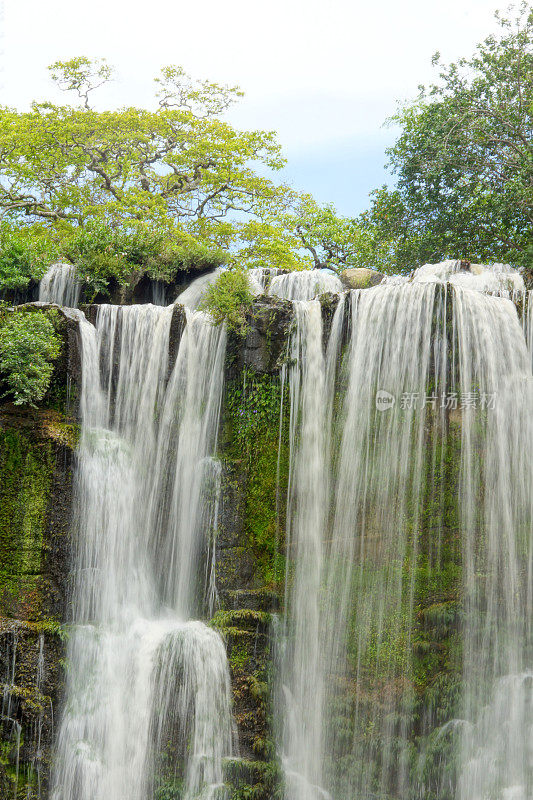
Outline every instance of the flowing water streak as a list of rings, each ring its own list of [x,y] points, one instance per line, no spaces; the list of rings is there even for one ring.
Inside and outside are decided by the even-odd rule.
[[[212,338],[202,330],[213,328],[203,314],[190,313],[172,374],[167,384],[169,339],[173,309],[147,305],[127,307],[101,306],[94,327],[81,318],[82,353],[81,440],[78,455],[76,499],[77,528],[75,562],[74,631],[70,640],[67,700],[59,735],[52,796],[56,800],[145,800],[161,782],[180,780],[185,800],[202,793],[211,798],[222,782],[222,756],[231,753],[230,692],[225,650],[217,633],[200,623],[187,621],[186,610],[194,605],[182,592],[181,583],[192,593],[192,574],[199,569],[192,556],[162,583],[157,577],[169,569],[168,553],[199,553],[200,520],[208,517],[201,492],[205,462],[215,444],[223,359],[214,362],[201,345],[211,348]],[[183,759],[167,762],[160,750],[172,742],[172,734],[186,737],[175,744]],[[196,333],[194,359],[190,358],[191,344],[190,326]],[[159,510],[166,507],[166,491],[172,502],[166,519]],[[184,497],[180,483],[190,488],[191,494]],[[226,335],[218,330],[217,337],[222,344]]]
[[[320,637],[329,662],[329,683],[334,694],[348,681],[354,682],[353,745],[349,769],[341,769],[334,761],[347,747],[338,742],[339,731],[331,724],[331,707],[323,723],[325,747],[333,762],[329,766],[332,791],[337,797],[393,794],[402,798],[410,796],[406,773],[409,729],[399,709],[406,700],[401,691],[390,698],[381,695],[383,688],[411,675],[409,635],[414,589],[412,578],[403,569],[406,558],[417,563],[417,516],[422,480],[424,425],[427,412],[399,402],[403,393],[424,397],[433,353],[430,345],[435,313],[443,312],[435,303],[435,284],[380,285],[352,295],[352,337],[349,355],[349,374],[342,418],[341,444],[335,493],[335,509],[327,562],[326,589]],[[383,410],[376,407],[376,391],[388,392],[396,401]],[[399,649],[390,655],[387,642],[399,642]],[[346,647],[352,652],[348,661]]]
[[[159,306],[166,306],[166,285],[161,281],[153,280],[151,284],[152,296],[152,304]]]
[[[325,367],[322,349],[322,323],[320,303],[316,300],[294,302],[295,326],[290,347],[291,368],[289,378],[291,405],[290,422],[291,476],[287,515],[287,547],[295,564],[295,572],[288,602],[290,610],[290,642],[282,675],[286,714],[283,747],[283,757],[288,797],[292,800],[306,800],[320,796],[322,756],[319,725],[317,719],[322,714],[322,693],[320,660],[320,646],[317,635],[319,623],[319,593],[322,565],[322,546],[325,516],[325,492],[324,473],[326,461],[324,434],[324,397]]]
[[[509,301],[465,290],[454,293],[454,323],[458,354],[459,388],[463,397],[475,387],[485,401],[482,413],[468,406],[462,414],[462,467],[461,490],[465,609],[464,644],[464,719],[457,800],[527,800],[533,796],[533,645],[531,625],[532,616],[533,472],[533,382],[530,358],[514,305]]]
[[[250,289],[253,295],[266,294],[271,281],[279,273],[279,269],[275,268],[260,267],[247,270],[247,275]]]
[[[339,294],[345,288],[337,276],[326,270],[302,270],[274,276],[271,280],[268,291],[269,295],[293,301],[303,301],[310,300],[324,293]]]
[[[295,565],[291,585],[286,587],[286,625],[280,676],[283,713],[282,749],[287,798],[291,800],[309,800],[328,797],[322,786],[322,725],[324,685],[323,653],[319,637],[320,619],[320,584],[322,580],[324,536],[327,508],[329,461],[329,435],[332,407],[332,391],[344,321],[344,296],[339,299],[331,326],[326,359],[323,353],[322,309],[318,300],[294,301],[294,328],[289,347],[290,432],[289,436],[290,462],[286,532],[287,548]]]
[[[521,301],[522,319],[522,323],[526,344],[533,367],[533,290],[525,290],[518,299],[519,304]]]
[[[186,325],[183,332],[176,361],[168,386],[165,402],[162,407],[156,461],[159,473],[154,485],[152,506],[156,514],[153,523],[158,544],[158,556],[166,567],[161,572],[160,592],[165,602],[186,618],[197,611],[202,594],[198,571],[200,548],[210,546],[204,535],[213,505],[205,503],[204,498],[211,482],[210,493],[216,502],[216,481],[213,487],[211,479],[213,472],[210,457],[215,450],[222,395],[226,334],[225,326],[214,326],[206,313],[186,309]],[[157,502],[158,497],[169,497],[169,506]],[[167,464],[172,464],[171,470],[165,469]]]
[[[39,287],[39,301],[44,302],[57,304],[61,306],[75,308],[78,304],[81,292],[81,283],[78,278],[76,270],[74,266],[67,264],[54,264],[48,270],[40,282]]]
[[[179,294],[176,301],[189,309],[194,310],[198,308],[209,286],[216,281],[221,273],[225,268],[219,267],[212,271],[200,276],[193,281],[184,291]]]

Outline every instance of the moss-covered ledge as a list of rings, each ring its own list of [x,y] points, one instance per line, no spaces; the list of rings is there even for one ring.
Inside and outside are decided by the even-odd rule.
[[[0,722],[0,799],[46,797],[53,733],[53,720],[58,717],[64,677],[64,621],[68,615],[67,607],[74,455],[78,434],[76,414],[80,373],[80,346],[77,314],[37,303],[17,310],[29,313],[53,313],[50,318],[62,340],[61,352],[55,362],[49,388],[40,408],[18,406],[8,402],[0,403],[0,689],[3,698]]]
[[[285,568],[284,542],[285,500],[288,475],[288,418],[289,406],[287,386],[281,387],[281,368],[287,357],[287,347],[293,319],[292,302],[262,296],[255,299],[247,316],[245,335],[229,334],[219,447],[223,470],[221,505],[217,543],[217,583],[221,608],[210,623],[220,631],[226,643],[232,684],[234,713],[239,743],[237,758],[226,761],[225,778],[232,800],[272,800],[281,795],[280,771],[277,762],[271,721],[272,713],[272,615],[281,609]]]
[[[53,732],[53,718],[57,717],[63,679],[64,647],[62,623],[67,614],[67,578],[69,571],[73,452],[77,435],[76,424],[57,409],[25,409],[5,403],[0,409],[0,686],[3,698],[0,726],[0,798],[37,798],[39,784],[43,791],[47,783]]]
[[[64,631],[55,621],[27,622],[0,617],[0,690],[2,694],[2,713],[0,719],[0,799],[5,800],[18,798],[26,800],[46,796],[52,753],[54,725],[58,700],[62,694],[64,654]]]

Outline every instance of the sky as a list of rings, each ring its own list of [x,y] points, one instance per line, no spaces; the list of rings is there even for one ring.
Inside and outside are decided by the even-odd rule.
[[[333,202],[341,214],[354,215],[367,208],[369,191],[393,179],[385,169],[385,148],[394,142],[396,130],[382,126],[401,103],[416,97],[418,84],[432,80],[431,56],[438,50],[446,62],[472,53],[476,44],[496,29],[494,10],[508,4],[497,0],[315,0],[168,0],[53,0],[0,0],[0,103],[24,109],[34,99],[59,99],[46,70],[48,64],[75,56],[104,57],[117,68],[114,82],[101,90],[96,106],[153,105],[153,78],[164,64],[181,64],[194,77],[241,86],[246,97],[230,113],[230,121],[241,128],[276,130],[288,162],[281,178],[299,189],[311,192],[319,202]]]

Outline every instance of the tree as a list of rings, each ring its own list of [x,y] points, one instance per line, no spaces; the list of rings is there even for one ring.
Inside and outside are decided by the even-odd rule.
[[[441,67],[439,81],[427,88],[421,87],[416,103],[402,109],[392,121],[402,126],[401,136],[389,151],[390,164],[399,178],[394,191],[383,188],[374,195],[373,206],[363,219],[365,226],[376,225],[380,235],[392,242],[397,241],[396,259],[400,267],[414,266],[416,262],[453,257],[467,257],[482,260],[507,260],[519,264],[530,240],[533,214],[533,13],[527,4],[523,3],[514,22],[498,16],[502,35],[489,37],[480,44],[472,57]],[[433,64],[438,65],[441,59],[436,53]]]
[[[81,107],[35,102],[28,113],[5,108],[0,110],[0,213],[4,219],[57,222],[63,220],[79,227],[96,218],[108,223],[134,226],[146,222],[154,226],[177,224],[191,229],[208,221],[214,225],[232,214],[254,214],[258,204],[278,197],[285,190],[255,172],[257,166],[277,171],[284,162],[273,132],[237,131],[220,117],[241,93],[237,88],[192,81],[180,67],[165,67],[157,79],[159,105],[156,110],[125,108],[113,111],[94,111],[89,102],[91,93],[111,78],[112,70],[105,62],[78,58],[52,65],[51,75],[62,90],[76,93],[82,102]]]
[[[364,224],[359,220],[338,215],[332,203],[321,206],[309,195],[304,194],[299,197],[292,211],[284,216],[283,227],[293,232],[303,250],[310,254],[312,268],[328,268],[338,272],[350,267],[359,267],[382,268],[385,264],[383,247],[376,237],[374,227]]]
[[[235,246],[232,259],[235,265],[247,268],[275,268],[292,271],[311,267],[313,263],[302,248],[301,241],[292,228],[287,225],[285,220],[274,219],[254,219],[241,224],[238,230],[238,241]]]

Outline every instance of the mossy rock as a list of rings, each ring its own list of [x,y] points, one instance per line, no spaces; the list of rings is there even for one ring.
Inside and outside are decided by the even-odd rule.
[[[57,713],[57,702],[63,691],[65,643],[61,626],[52,620],[35,623],[0,619],[0,689],[3,695],[4,718],[0,723],[0,767],[4,766],[4,778],[9,788],[9,794],[0,794],[0,798],[37,798],[37,774],[39,774],[43,797],[45,797],[52,754],[54,727],[54,718]],[[16,767],[18,762],[18,779]]]
[[[347,289],[364,289],[380,284],[384,277],[383,274],[375,270],[367,268],[350,268],[342,271],[340,275],[341,280]]]
[[[281,789],[281,774],[278,765],[274,762],[269,763],[262,761],[257,761],[242,759],[226,759],[224,766],[224,776],[226,785],[229,789],[231,800],[276,800],[282,796]]]
[[[225,607],[232,610],[249,609],[254,611],[269,612],[277,612],[280,608],[280,598],[277,592],[267,589],[238,589],[229,591],[224,595]]]

